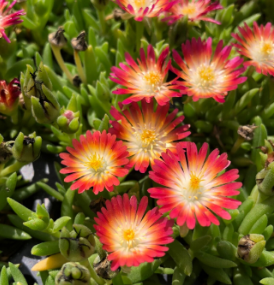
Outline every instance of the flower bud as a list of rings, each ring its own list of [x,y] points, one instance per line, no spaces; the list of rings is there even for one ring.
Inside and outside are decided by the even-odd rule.
[[[90,275],[89,270],[85,267],[79,264],[73,262],[69,262],[65,264],[64,264],[61,269],[56,276],[55,280],[55,284],[58,285],[89,285],[90,283]]]
[[[5,81],[0,81],[0,113],[1,113],[5,115],[11,115],[17,110],[19,99],[19,95],[21,94],[21,90],[19,81],[17,79],[13,79],[8,85]]]
[[[101,261],[99,256],[97,256],[94,262],[93,266],[95,271],[96,271],[97,275],[104,279],[108,280],[112,279],[120,272],[120,268],[119,268],[115,271],[113,271],[110,269],[111,265],[111,261],[108,260],[107,256],[103,259]]]
[[[64,35],[64,31],[63,27],[59,27],[57,31],[50,34],[49,33],[48,39],[51,45],[52,45],[56,47],[62,48],[67,44],[67,40]]]
[[[238,244],[238,248],[237,250],[238,256],[246,262],[251,264],[256,262],[259,258],[265,247],[266,242],[263,235],[257,234],[249,234],[241,238]]]
[[[58,116],[60,107],[58,102],[57,100],[50,90],[44,85],[42,85],[41,90],[40,96],[39,98],[35,97],[31,97],[31,101],[32,107],[31,106],[32,113],[35,119],[38,123],[45,124],[50,124],[54,122]]]
[[[95,241],[92,233],[86,226],[82,225],[74,224],[73,227],[73,231],[69,232],[65,227],[62,229],[61,236],[59,240],[59,247],[62,255],[67,259],[71,261],[80,261],[86,259],[91,256],[94,252],[95,246]]]
[[[269,164],[267,168],[262,169],[256,176],[256,183],[258,186],[259,191],[260,191],[265,194],[270,196],[274,195],[274,162],[273,162]]]
[[[36,136],[36,133],[30,134],[29,136],[25,136],[21,131],[15,140],[11,150],[14,157],[14,158],[20,162],[30,163],[38,159],[40,155],[41,147],[42,143],[42,139],[40,136]]]
[[[244,126],[240,126],[238,129],[238,134],[243,138],[247,140],[248,140],[248,141],[253,139],[253,135],[254,131],[257,127],[256,125],[246,125]]]
[[[72,39],[71,42],[71,44],[74,50],[79,51],[85,51],[88,47],[87,43],[85,39],[86,35],[86,32],[84,31],[82,31],[77,37]]]
[[[74,113],[73,111],[67,110],[62,115],[57,118],[57,123],[61,131],[62,131],[69,134],[77,132],[77,129],[78,131],[80,125],[79,118],[79,112]]]

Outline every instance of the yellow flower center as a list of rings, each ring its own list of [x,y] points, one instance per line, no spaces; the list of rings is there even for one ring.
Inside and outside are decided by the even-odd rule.
[[[135,236],[135,232],[131,229],[128,229],[124,231],[123,236],[124,234],[124,239],[129,242],[130,241],[132,241],[133,240]]]
[[[147,84],[154,86],[159,85],[161,82],[161,78],[160,74],[153,71],[149,72],[144,75],[144,78]]]
[[[200,182],[203,180],[201,179],[195,175],[193,174],[191,174],[190,183],[190,187],[192,191],[197,191],[200,187]]]
[[[271,54],[272,50],[273,50],[273,46],[272,43],[266,42],[267,43],[262,43],[261,50],[261,51],[264,55],[268,55]]]
[[[97,154],[97,153],[90,155],[89,161],[86,164],[87,167],[92,169],[96,171],[97,171],[101,168],[102,168],[104,164],[103,160],[104,159]]]
[[[183,15],[187,15],[191,16],[195,14],[196,13],[196,9],[195,5],[191,4],[189,5],[188,5],[182,8],[182,13]]]
[[[213,82],[211,81],[214,81],[215,77],[213,68],[210,66],[201,66],[198,71],[199,76],[201,81],[202,87],[203,85],[207,85]]]
[[[141,134],[141,140],[143,144],[143,146],[147,146],[151,143],[156,139],[156,135],[155,131],[147,129],[144,129],[142,133]]]
[[[146,2],[146,0],[133,0],[134,6],[135,8],[140,9],[140,8],[145,6]]]

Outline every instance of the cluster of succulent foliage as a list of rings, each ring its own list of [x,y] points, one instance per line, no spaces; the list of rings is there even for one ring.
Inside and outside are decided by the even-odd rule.
[[[81,0],[22,0],[16,2],[0,0],[0,239],[27,240],[34,238],[41,241],[31,249],[31,255],[46,257],[31,269],[40,275],[43,284],[141,285],[160,284],[159,275],[170,275],[172,285],[207,284],[274,284],[274,80],[274,42],[273,25],[265,23],[274,21],[272,0],[222,0],[207,9],[208,14],[192,17],[193,7],[188,7],[188,17],[176,13],[180,6],[189,2],[210,5],[208,0],[155,1],[155,7],[143,10],[142,5],[151,5],[149,1],[131,1]],[[193,71],[188,65],[206,51],[211,55],[211,44],[215,54],[216,67],[226,61],[226,76],[230,81],[211,93],[199,93],[217,73],[211,67],[198,71],[205,84],[196,78],[190,78]],[[54,166],[59,179],[53,188],[43,179],[34,183],[24,180],[19,171],[22,167],[39,159],[41,152],[55,154]],[[247,52],[241,52],[241,38],[252,40],[249,28],[255,30],[266,41],[260,47],[266,57],[264,66],[254,63],[242,65]],[[61,203],[60,217],[53,220],[45,206],[38,204],[35,213],[23,204],[41,189]],[[27,285],[27,281],[16,265],[4,261],[0,254],[0,285],[15,284]],[[147,156],[148,146],[157,139],[159,151]],[[182,170],[188,177],[189,181],[180,191],[181,175]],[[134,81],[135,74],[144,76],[148,83]],[[9,20],[10,3],[17,12]],[[208,195],[198,192],[207,185]],[[201,178],[194,173],[204,167]],[[214,185],[209,183],[219,179],[225,182]],[[156,68],[146,77],[150,67]],[[144,127],[142,133],[138,133],[139,126]],[[135,131],[139,135],[130,141]],[[93,148],[99,151],[94,154],[89,151]],[[232,49],[225,46],[237,43]],[[259,53],[257,61],[264,61]],[[163,7],[156,12],[157,4]],[[144,145],[137,149],[140,140]],[[134,256],[129,254],[135,247]],[[205,162],[208,149],[210,154]],[[146,96],[150,92],[156,96]]]

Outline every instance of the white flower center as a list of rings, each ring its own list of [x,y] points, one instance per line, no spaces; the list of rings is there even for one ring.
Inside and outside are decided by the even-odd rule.
[[[150,94],[154,94],[160,91],[162,84],[162,77],[160,73],[155,71],[149,71],[143,74],[142,75],[142,80],[143,90],[146,92]]]
[[[88,157],[86,162],[84,163],[85,167],[92,171],[93,172],[102,172],[104,171],[106,167],[106,163],[103,157],[96,153],[93,153]]]
[[[195,15],[197,10],[195,4],[191,3],[189,3],[189,4],[183,7],[182,10],[182,14],[185,15],[190,16],[190,17]]]
[[[189,180],[183,183],[184,185],[188,185],[187,186],[183,186],[182,196],[190,202],[194,202],[200,199],[201,198],[204,191],[203,181],[205,181],[199,175],[193,174],[191,171]]]
[[[145,9],[147,7],[151,8],[150,7],[156,2],[153,0],[130,0],[130,4],[132,5],[135,10],[139,10],[141,8]]]
[[[274,63],[274,46],[273,42],[265,41],[262,40],[260,43],[257,42],[253,49],[253,59],[259,63],[264,64],[262,63],[267,64],[269,65]]]

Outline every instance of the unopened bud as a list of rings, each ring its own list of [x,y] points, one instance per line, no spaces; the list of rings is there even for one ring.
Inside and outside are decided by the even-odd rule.
[[[74,133],[78,130],[80,125],[79,118],[79,112],[77,112],[75,113],[69,110],[66,110],[62,115],[57,118],[57,123],[61,131],[62,131],[66,133]]]
[[[8,85],[5,81],[0,81],[0,113],[4,114],[5,115],[11,115],[14,113],[18,106],[19,98],[20,93],[21,95],[21,90],[19,81],[17,79],[13,79]]]
[[[241,238],[238,244],[238,251],[237,249],[238,256],[246,262],[251,264],[256,262],[259,258],[265,247],[266,242],[263,235],[255,234],[250,234]]]
[[[274,195],[274,161],[267,166],[267,168],[262,169],[256,176],[256,183],[258,186],[259,191],[260,191],[265,194],[270,196]]]
[[[62,48],[67,44],[67,40],[64,35],[64,31],[63,27],[59,27],[57,31],[50,34],[49,33],[48,39],[51,45],[61,48]]]
[[[94,265],[94,270],[96,271],[97,275],[104,279],[108,280],[112,279],[120,272],[120,268],[119,268],[115,271],[113,271],[110,269],[111,265],[111,261],[108,260],[107,256],[102,260],[101,261],[99,256],[98,255],[94,262],[93,267]]]
[[[85,51],[88,47],[87,43],[85,39],[86,35],[86,32],[84,31],[82,31],[77,37],[72,39],[71,42],[73,49],[77,51]]]
[[[42,139],[40,136],[36,136],[36,133],[30,134],[29,136],[25,136],[21,131],[15,140],[13,145],[11,149],[14,158],[20,162],[30,163],[38,159],[40,155],[41,147],[42,143]]]
[[[81,87],[80,86],[82,82],[82,81],[79,75],[75,75],[73,78],[73,85],[77,87]]]
[[[86,259],[91,256],[94,252],[95,246],[95,241],[92,233],[86,226],[82,225],[75,224],[73,227],[73,231],[69,232],[65,227],[62,229],[61,236],[59,240],[59,247],[62,255],[67,259],[71,261],[80,261]]]
[[[256,125],[247,125],[243,126],[240,126],[237,131],[240,136],[247,140],[248,140],[248,141],[253,139],[253,135],[254,131],[257,127]]]
[[[56,276],[55,280],[55,284],[58,285],[89,285],[90,283],[90,275],[89,270],[85,267],[79,264],[72,262],[68,262],[63,265],[61,269]]]

